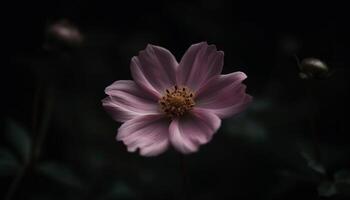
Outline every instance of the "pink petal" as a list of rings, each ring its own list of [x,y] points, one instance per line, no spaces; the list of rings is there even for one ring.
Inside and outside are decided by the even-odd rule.
[[[231,106],[219,108],[208,108],[203,110],[206,110],[209,112],[212,112],[219,116],[221,118],[226,118],[237,114],[245,110],[252,100],[252,96],[245,94],[244,97],[242,97],[241,101],[240,101],[235,104],[234,104]]]
[[[121,80],[115,82],[109,86],[105,89],[105,93],[109,96],[102,100],[102,103],[107,112],[112,116],[114,120],[124,122],[138,116],[146,115],[151,114],[155,114],[159,113],[159,108],[158,103],[150,98],[134,81],[126,80]]]
[[[221,51],[217,51],[215,45],[209,45],[205,42],[192,45],[186,52],[180,62],[177,74],[177,80],[179,85],[184,85],[190,87],[194,91],[196,91],[212,77],[221,73],[224,59],[223,60],[224,53]]]
[[[200,89],[196,95],[195,99],[197,107],[213,112],[221,118],[229,117],[242,111],[248,105],[252,98],[245,93],[246,86],[242,82],[247,76],[242,72],[236,72],[231,74],[216,76],[209,80],[207,84]]]
[[[116,139],[119,141],[123,141],[127,148],[129,152],[134,152],[138,149],[140,149],[140,154],[144,156],[155,156],[160,154],[164,152],[168,148],[169,144],[169,120],[165,118],[161,115],[149,115],[145,116],[141,116],[133,119],[126,122],[118,129],[118,133]]]
[[[210,141],[213,135],[218,129],[220,127],[221,121],[215,114],[196,108],[188,115],[177,119],[173,119],[171,123],[169,128],[170,136],[170,141],[173,146],[179,151],[185,154],[191,153],[197,151],[200,145],[207,143]]]
[[[138,57],[133,57],[131,63],[131,71],[133,78],[137,84],[156,97],[159,98],[166,89],[171,87],[176,84],[176,74],[175,72],[178,64],[174,56],[167,50],[161,47],[152,45],[148,45],[146,49],[142,51],[140,51]]]

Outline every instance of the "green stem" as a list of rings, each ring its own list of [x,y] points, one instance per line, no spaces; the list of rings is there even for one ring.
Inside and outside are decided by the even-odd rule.
[[[5,200],[10,200],[12,199],[20,184],[23,179],[24,175],[25,176],[27,170],[27,166],[25,163],[25,166],[21,169],[12,182],[10,186],[7,194],[5,198]]]
[[[311,111],[310,112],[310,119],[309,117],[311,133],[313,144],[313,148],[315,156],[315,158],[318,162],[322,163],[321,151],[321,147],[318,132],[317,134],[316,121],[316,117],[315,117],[318,112],[318,105],[316,100],[312,98],[312,89],[310,84],[308,84],[307,87],[307,91],[308,99],[310,106]]]
[[[188,183],[187,176],[187,171],[186,167],[185,156],[183,155],[181,155],[180,161],[180,165],[182,177],[182,198],[183,200],[187,200],[188,195],[187,192],[187,181]]]
[[[33,133],[36,133],[34,139],[32,147],[30,151],[30,156],[28,160],[24,164],[22,168],[15,177],[12,182],[9,189],[7,194],[5,200],[10,200],[14,198],[15,193],[19,187],[25,175],[28,171],[31,166],[35,163],[39,156],[41,151],[42,146],[46,137],[48,125],[51,117],[51,113],[53,105],[53,95],[51,90],[47,91],[46,98],[46,102],[42,101],[45,103],[42,112],[43,114],[39,129],[38,127],[39,115],[38,117],[39,109],[40,97],[42,96],[43,84],[39,81],[34,97],[33,103],[32,128]]]

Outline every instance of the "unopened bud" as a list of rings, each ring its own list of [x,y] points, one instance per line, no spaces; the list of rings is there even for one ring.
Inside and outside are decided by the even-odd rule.
[[[44,48],[47,49],[55,49],[68,48],[72,48],[77,47],[81,45],[83,41],[83,36],[77,27],[75,26],[67,20],[61,20],[59,21],[54,23],[49,26],[46,31],[46,43],[44,44]]]
[[[313,79],[311,78],[322,79],[327,78],[329,74],[329,70],[327,65],[322,61],[316,58],[306,58],[302,60],[299,67],[300,67],[300,71],[299,76],[304,79]]]

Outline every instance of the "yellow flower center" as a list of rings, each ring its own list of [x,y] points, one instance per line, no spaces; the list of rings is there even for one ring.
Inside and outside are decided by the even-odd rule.
[[[166,89],[166,93],[165,94],[159,101],[160,106],[162,111],[168,116],[172,118],[174,117],[178,117],[183,115],[193,108],[195,104],[194,99],[193,101],[194,94],[188,88],[184,87],[179,87],[175,85],[173,88]]]

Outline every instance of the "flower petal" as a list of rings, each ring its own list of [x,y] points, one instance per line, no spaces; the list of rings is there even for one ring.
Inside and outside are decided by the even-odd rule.
[[[216,46],[214,45],[209,45],[205,42],[192,45],[186,52],[180,62],[177,74],[177,80],[179,85],[184,85],[190,88],[194,91],[196,91],[212,77],[221,73],[223,65],[224,59],[223,60],[224,54],[222,51],[217,51]]]
[[[221,121],[216,115],[210,112],[196,108],[194,108],[190,114],[181,118],[173,119],[169,127],[170,139],[171,144],[179,151],[185,154],[191,153],[197,151],[200,145],[207,143],[210,141],[213,135],[218,129],[220,127]]]
[[[247,76],[242,72],[236,72],[231,74],[216,76],[209,80],[207,84],[200,89],[196,95],[195,99],[197,107],[213,112],[221,118],[229,117],[237,113],[242,111],[248,104],[252,100],[251,96],[245,93],[246,86],[242,82]]]
[[[148,115],[146,116],[141,116],[133,119],[126,122],[118,129],[118,133],[116,139],[119,141],[123,141],[127,148],[129,152],[134,152],[138,149],[140,149],[140,154],[144,156],[155,156],[160,154],[164,152],[168,148],[169,144],[169,135],[168,131],[169,127],[169,120],[165,118],[161,115]]]
[[[159,113],[159,108],[158,103],[150,98],[134,81],[126,80],[121,80],[115,82],[109,86],[105,89],[105,93],[109,96],[102,100],[102,103],[107,112],[112,116],[114,120],[124,122],[138,116],[146,115],[151,114],[155,114]]]
[[[176,84],[176,74],[175,72],[178,64],[174,56],[167,50],[161,47],[152,45],[148,45],[146,49],[139,52],[139,55],[132,58],[131,65],[130,67],[133,78],[137,84],[158,98],[162,96],[161,95],[166,89],[171,87]]]
[[[214,113],[220,117],[221,118],[226,118],[237,114],[245,110],[252,100],[252,96],[245,94],[238,103],[231,105],[233,106],[219,108],[215,108],[205,109],[206,110]]]

